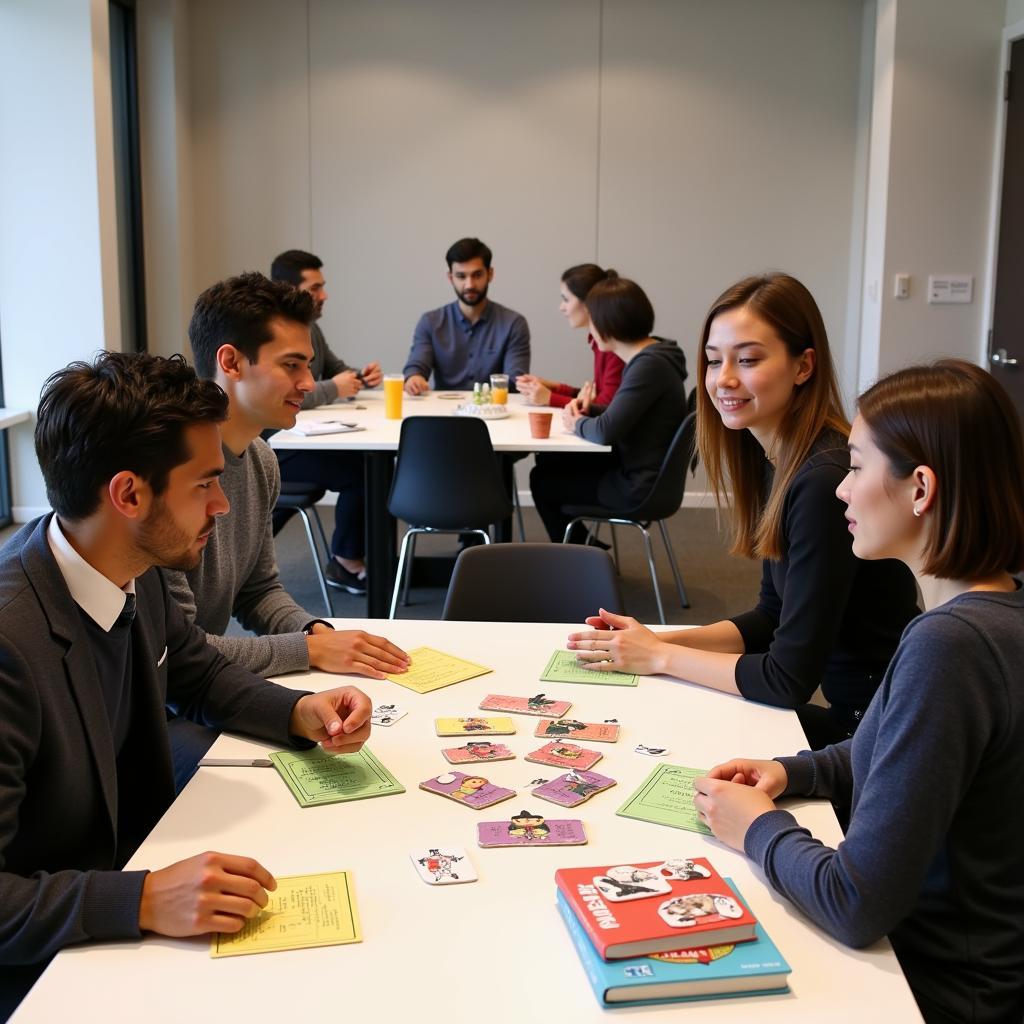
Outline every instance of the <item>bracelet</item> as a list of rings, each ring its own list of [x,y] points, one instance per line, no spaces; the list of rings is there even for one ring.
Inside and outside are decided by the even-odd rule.
[[[301,631],[304,634],[308,637],[313,634],[313,627],[317,624],[322,624],[332,630],[334,629],[333,625],[325,620],[321,619],[314,619],[305,625]]]

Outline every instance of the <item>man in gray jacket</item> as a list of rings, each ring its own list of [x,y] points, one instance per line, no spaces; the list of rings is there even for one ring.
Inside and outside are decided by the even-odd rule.
[[[366,594],[364,466],[361,454],[337,451],[276,451],[282,481],[318,484],[339,494],[335,509],[335,527],[331,541],[331,558],[325,567],[325,576],[329,585],[359,595]],[[318,322],[328,297],[322,261],[314,254],[296,249],[280,253],[272,262],[271,279],[289,284],[311,296],[314,306],[314,321],[310,328],[313,356],[309,368],[315,382],[313,390],[305,396],[302,408],[307,409],[354,397],[364,387],[377,388],[383,379],[379,362],[371,362],[358,371],[330,350]],[[291,514],[291,510],[275,511],[274,528],[276,533]]]

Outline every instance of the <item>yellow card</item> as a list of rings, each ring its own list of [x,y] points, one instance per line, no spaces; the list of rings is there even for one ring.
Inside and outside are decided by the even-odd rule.
[[[278,889],[269,895],[268,905],[258,917],[246,921],[241,931],[234,934],[215,933],[211,938],[210,955],[215,958],[360,942],[362,938],[350,872],[338,872],[277,878]]]
[[[420,693],[426,693],[437,689],[491,672],[492,669],[449,655],[429,647],[420,647],[408,652],[411,660],[407,673],[386,675],[389,680]]]
[[[516,726],[512,719],[507,717],[459,717],[457,718],[441,718],[435,719],[435,727],[437,736],[488,735],[511,735],[516,733]]]

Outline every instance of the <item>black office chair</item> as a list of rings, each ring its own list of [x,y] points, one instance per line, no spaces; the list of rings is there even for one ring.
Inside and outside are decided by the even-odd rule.
[[[316,506],[326,493],[325,487],[310,483],[282,481],[280,494],[273,511],[273,534],[277,534],[293,513],[298,513],[302,518],[313,559],[314,567],[320,587],[328,617],[332,617],[334,612],[322,566],[323,559],[331,557],[330,550]],[[315,522],[325,554],[321,555],[312,531],[311,519]]]
[[[573,526],[580,522],[597,524],[610,523],[614,535],[614,526],[629,526],[639,529],[643,535],[647,560],[661,623],[665,624],[666,620],[657,577],[652,545],[648,529],[654,522],[658,524],[674,576],[681,605],[684,609],[689,606],[681,576],[664,520],[671,517],[680,507],[685,490],[687,472],[695,444],[696,414],[690,413],[681,423],[666,453],[651,490],[643,502],[633,508],[623,509],[611,509],[601,506],[563,505],[563,513],[572,517],[562,541],[567,544]]]
[[[406,602],[416,537],[422,533],[479,535],[485,544],[490,543],[488,526],[511,516],[512,507],[486,425],[482,420],[462,417],[412,416],[402,421],[396,469],[388,502],[389,513],[410,525],[402,541],[389,617],[394,619],[400,592],[404,589]]]
[[[608,553],[595,547],[546,543],[521,543],[480,546],[464,550],[456,562],[442,616],[447,621],[582,622],[602,608],[621,613],[624,607],[615,565]]]

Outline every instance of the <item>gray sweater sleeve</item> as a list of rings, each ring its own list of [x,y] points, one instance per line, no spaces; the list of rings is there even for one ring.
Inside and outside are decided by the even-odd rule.
[[[311,340],[314,352],[310,365],[310,369],[315,381],[314,389],[303,400],[302,408],[307,409],[331,404],[338,399],[338,389],[333,379],[336,374],[352,369],[344,360],[336,356],[327,344],[319,325],[315,323],[311,326]]]
[[[745,834],[745,852],[763,868],[771,884],[832,935],[853,947],[868,945],[890,932],[916,906],[925,876],[944,846],[951,822],[1000,717],[1009,717],[991,699],[993,687],[978,678],[986,669],[978,665],[978,638],[972,626],[948,614],[925,616],[907,630],[888,675],[853,741],[853,765],[858,771],[856,801],[846,837],[834,851],[813,838],[786,810],[773,810],[758,817]],[[853,784],[844,761],[852,750],[849,743],[802,755],[794,784],[811,787],[809,796]]]

